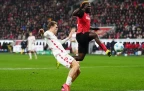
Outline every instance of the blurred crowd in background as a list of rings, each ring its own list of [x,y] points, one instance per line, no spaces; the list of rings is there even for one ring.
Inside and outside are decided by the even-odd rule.
[[[30,33],[31,31],[36,38],[36,39],[40,39],[42,38],[40,34],[38,32],[40,28],[43,28],[46,32],[47,28],[47,25],[49,21],[54,20],[58,22],[58,39],[63,39],[68,36],[69,33],[71,28],[77,26],[76,18],[72,17],[72,13],[75,9],[79,7],[80,5],[81,0],[0,0],[0,39],[20,40],[24,40],[27,39],[29,31]],[[109,39],[119,39],[123,38],[130,39],[140,39],[144,38],[144,0],[94,0],[91,5],[92,5],[91,22],[91,26],[96,27],[101,27],[114,26],[116,31],[112,31],[104,35],[102,38]],[[134,49],[138,50],[140,49],[144,50],[144,43],[132,43],[128,42],[130,43],[124,43],[126,49],[130,49],[128,50]],[[9,48],[7,47],[12,45],[9,43],[3,43],[3,45],[0,44],[0,48],[8,49]],[[107,43],[107,47],[112,50],[112,46],[111,43]],[[94,47],[94,51],[98,48]],[[4,45],[9,45],[7,46]]]
[[[54,20],[58,22],[59,31],[58,34],[58,38],[61,39],[65,38],[68,34],[70,30],[71,27],[76,27],[76,18],[71,16],[72,13],[74,9],[78,8],[80,5],[78,4],[82,1],[80,0],[0,0],[0,39],[26,39],[27,37],[27,33],[31,31],[35,35],[37,39],[41,39],[41,36],[37,33],[40,28],[47,30],[47,25],[49,21]],[[144,38],[144,0],[94,0],[94,2],[92,2],[91,25],[95,27],[112,26],[116,26],[115,31],[112,31],[106,34],[103,38],[108,38],[110,39],[115,38],[119,39],[120,38],[140,38],[138,39]]]

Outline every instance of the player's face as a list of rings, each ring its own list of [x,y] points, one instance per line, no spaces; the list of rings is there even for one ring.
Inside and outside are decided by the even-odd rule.
[[[89,3],[85,4],[88,5],[88,6],[85,11],[87,13],[91,13],[91,4]]]
[[[53,32],[56,36],[58,30],[58,26],[55,24],[53,27]]]
[[[71,31],[74,32],[76,31],[76,28],[72,28]]]
[[[29,33],[30,36],[32,36],[32,33]]]

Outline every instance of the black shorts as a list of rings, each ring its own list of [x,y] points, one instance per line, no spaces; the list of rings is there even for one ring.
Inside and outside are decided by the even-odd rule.
[[[93,37],[92,39],[89,35],[90,32],[85,32],[87,33],[80,33],[76,34],[76,38],[78,42],[78,53],[86,53],[84,54],[88,53],[89,42],[93,39]]]

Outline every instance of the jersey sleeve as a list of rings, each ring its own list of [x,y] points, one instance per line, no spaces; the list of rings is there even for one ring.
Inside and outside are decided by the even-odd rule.
[[[48,33],[46,31],[44,34],[45,39],[46,38],[48,38]]]
[[[63,44],[67,41],[70,39],[69,38],[64,38],[66,39],[60,40],[60,43]]]

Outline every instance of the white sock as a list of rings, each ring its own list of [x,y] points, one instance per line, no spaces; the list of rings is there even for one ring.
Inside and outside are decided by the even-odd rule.
[[[37,58],[37,57],[36,53],[34,53],[35,57],[36,60]]]
[[[66,82],[66,84],[70,86],[72,83],[72,77],[68,76]]]
[[[29,55],[30,59],[32,59],[32,54],[30,52]]]

